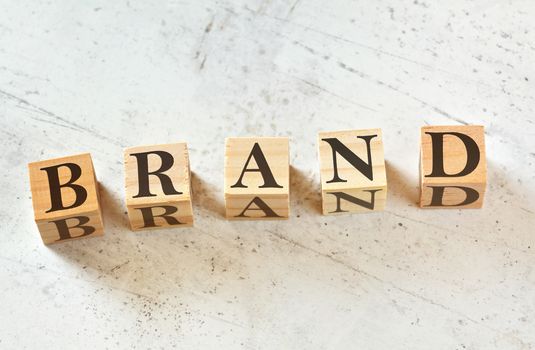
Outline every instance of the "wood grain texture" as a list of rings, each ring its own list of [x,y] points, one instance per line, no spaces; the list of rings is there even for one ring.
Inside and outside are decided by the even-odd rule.
[[[289,138],[285,137],[232,137],[226,139],[225,148],[225,159],[224,180],[226,217],[233,220],[254,219],[285,219],[289,217],[289,188],[290,184],[289,161]],[[264,170],[275,179],[277,187],[266,187],[265,173],[258,171],[247,171],[261,168],[252,152],[256,144],[259,148],[269,168]],[[266,204],[276,215],[270,215],[260,208],[254,203],[250,203],[257,197]],[[241,187],[236,186],[241,176]]]
[[[79,238],[99,236],[104,235],[104,230],[100,205],[98,185],[90,153],[76,155],[29,163],[28,166],[35,220],[44,243],[49,244],[78,238],[84,233],[80,228],[73,228],[70,233],[71,239],[60,238],[58,227],[53,221],[64,219],[71,224],[76,225],[78,220],[72,218],[85,215],[90,220],[85,224],[92,227],[96,230],[91,234]],[[87,195],[85,200],[81,205],[71,208],[67,208],[75,204],[77,195],[75,191],[68,187],[61,188],[61,202],[67,209],[50,211],[52,204],[49,180],[47,173],[43,168],[61,165],[59,164],[72,163],[78,165],[81,169],[81,175],[73,184],[83,187]],[[73,174],[68,167],[58,167],[59,183],[63,185],[69,183],[72,179]]]
[[[349,130],[329,132],[319,132],[318,137],[318,149],[320,169],[322,204],[322,211],[323,215],[332,214],[339,214],[345,212],[366,212],[385,209],[387,194],[387,183],[382,133],[381,129],[368,129],[366,130]],[[332,181],[335,175],[334,166],[333,147],[324,139],[335,139],[339,141],[352,153],[361,159],[364,163],[368,164],[368,148],[366,140],[361,137],[371,137],[369,141],[371,165],[371,180],[340,154],[336,154],[337,176],[341,181]],[[343,199],[339,201],[334,193],[343,193],[367,202],[371,202],[373,197],[373,210]]]
[[[484,200],[487,182],[487,163],[486,159],[484,126],[477,126],[456,125],[452,126],[427,126],[421,128],[420,191],[420,208],[481,208]],[[479,155],[479,161],[476,168],[465,175],[455,176],[430,176],[433,172],[433,150],[432,139],[429,133],[458,133],[464,135],[475,141]],[[445,174],[456,174],[462,171],[467,164],[468,152],[466,146],[458,136],[446,134],[442,138],[443,150],[443,169]],[[478,194],[478,199],[465,205],[457,205],[467,200],[467,192],[459,187],[475,190]],[[432,199],[433,193],[443,186],[445,187],[440,205],[433,205]]]
[[[152,229],[170,226],[177,227],[191,227],[194,221],[193,217],[191,187],[191,175],[188,151],[186,142],[179,143],[132,147],[124,150],[125,181],[125,193],[128,216],[132,230]],[[132,154],[145,153],[150,152],[147,156],[149,172],[158,172],[162,165],[162,158],[153,152],[165,152],[172,156],[172,166],[160,173],[171,180],[173,190],[181,194],[166,193],[159,177],[155,175],[148,175],[150,196],[138,196],[140,191],[138,165],[138,159]],[[141,208],[154,208],[150,211],[155,217],[154,225],[148,227],[144,221]],[[164,218],[158,216],[167,213],[163,206],[173,207],[177,210],[170,215],[176,219],[178,223],[169,222]]]

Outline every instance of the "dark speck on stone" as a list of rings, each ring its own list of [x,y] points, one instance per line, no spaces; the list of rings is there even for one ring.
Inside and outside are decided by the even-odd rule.
[[[399,221],[398,226],[402,227],[404,225],[400,222]]]

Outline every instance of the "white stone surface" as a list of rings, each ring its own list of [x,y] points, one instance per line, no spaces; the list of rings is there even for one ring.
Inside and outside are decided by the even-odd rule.
[[[2,143],[0,225],[0,349],[148,348],[217,349],[535,349],[535,133],[534,120],[535,2],[530,0],[302,1],[13,1],[3,0],[0,15],[0,137]],[[194,173],[196,228],[130,233],[124,212],[122,149],[128,146],[171,142],[187,140]],[[106,226],[106,236],[44,247],[33,221],[27,170],[27,162],[90,151],[100,180]],[[319,130],[382,127],[388,164],[389,196],[385,213],[327,217],[319,215],[319,181],[315,139]],[[488,190],[484,210],[418,210],[418,132],[423,124],[485,124],[489,169]],[[291,136],[292,190],[292,217],[284,222],[228,222],[223,219],[223,140],[226,136],[285,135]]]

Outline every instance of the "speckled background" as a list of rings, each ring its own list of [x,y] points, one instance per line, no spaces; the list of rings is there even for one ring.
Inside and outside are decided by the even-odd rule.
[[[534,84],[535,78],[535,2],[530,0],[374,1],[139,1],[48,2],[2,0],[0,15],[0,138],[2,142],[0,221],[0,348],[187,349],[535,349],[535,180]],[[129,146],[181,141],[188,141],[193,176],[195,228],[133,233],[128,229],[124,207],[122,149]],[[106,228],[106,236],[44,247],[33,221],[27,170],[28,162],[84,152],[92,154],[101,189]],[[489,171],[486,201],[483,210],[418,210],[418,128],[430,124],[485,124]],[[316,141],[317,131],[382,127],[384,131],[389,192],[386,212],[332,217],[321,216]],[[291,219],[283,222],[229,222],[223,219],[223,167],[224,137],[249,135],[291,136]]]

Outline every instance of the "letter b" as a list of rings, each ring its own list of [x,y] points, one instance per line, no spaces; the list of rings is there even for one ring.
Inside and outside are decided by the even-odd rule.
[[[35,220],[44,243],[49,244],[74,238],[103,235],[103,225],[98,193],[98,187],[90,154],[82,154],[73,156],[36,162],[28,164]]]

